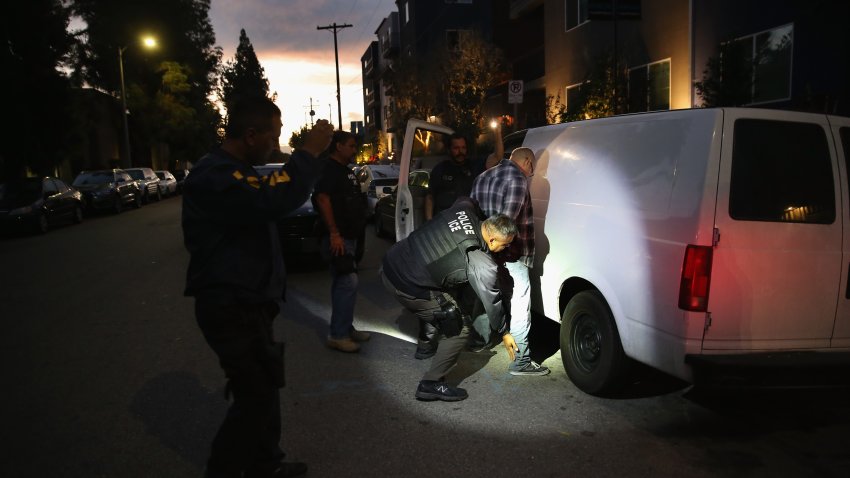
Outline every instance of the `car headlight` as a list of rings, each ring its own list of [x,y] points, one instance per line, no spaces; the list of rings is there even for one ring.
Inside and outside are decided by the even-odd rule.
[[[30,214],[33,210],[32,206],[27,206],[19,208],[10,211],[9,214],[14,216],[19,215],[23,215]]]

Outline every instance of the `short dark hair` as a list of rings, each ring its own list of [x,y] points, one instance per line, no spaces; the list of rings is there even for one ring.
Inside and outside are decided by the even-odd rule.
[[[354,134],[350,132],[341,130],[338,130],[333,133],[331,141],[326,152],[328,155],[336,151],[337,144],[343,144],[354,138],[356,143],[356,138]]]
[[[445,145],[446,149],[450,149],[452,141],[458,139],[459,139],[463,140],[466,146],[469,146],[469,142],[466,138],[466,137],[461,134],[457,133],[453,133],[447,137],[446,140]]]
[[[238,138],[245,134],[248,130],[252,128],[258,131],[263,132],[270,130],[273,126],[273,119],[281,117],[281,110],[268,98],[261,96],[254,96],[239,100],[232,107],[228,109],[228,114],[227,123],[225,127],[225,134],[227,138]]]
[[[494,214],[485,220],[483,224],[488,230],[491,233],[503,239],[506,239],[510,237],[515,237],[518,233],[518,229],[513,219],[503,214]]]

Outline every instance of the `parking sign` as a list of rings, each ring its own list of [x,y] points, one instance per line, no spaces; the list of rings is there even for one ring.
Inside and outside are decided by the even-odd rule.
[[[524,85],[522,80],[510,80],[508,84],[508,103],[513,104],[522,103],[523,99],[523,95]]]

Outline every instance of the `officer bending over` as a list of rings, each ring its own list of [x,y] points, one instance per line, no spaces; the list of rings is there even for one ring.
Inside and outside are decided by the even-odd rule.
[[[421,400],[459,401],[468,397],[465,389],[448,386],[443,379],[455,364],[460,353],[467,344],[472,307],[476,297],[482,301],[490,321],[491,328],[501,334],[503,343],[513,361],[516,345],[506,326],[506,316],[497,280],[497,264],[491,255],[502,250],[516,237],[517,229],[513,220],[503,215],[495,215],[485,220],[475,203],[463,196],[447,209],[440,212],[405,239],[393,245],[383,258],[382,277],[385,286],[403,306],[415,314],[421,320],[433,324],[444,338],[432,360],[431,368],[426,372],[419,384],[415,396]]]

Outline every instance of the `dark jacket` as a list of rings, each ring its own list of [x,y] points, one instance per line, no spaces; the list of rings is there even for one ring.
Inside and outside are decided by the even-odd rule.
[[[307,153],[297,150],[282,171],[262,178],[253,168],[219,149],[204,156],[187,177],[184,184],[182,222],[184,243],[191,255],[184,294],[224,305],[263,302],[282,298],[285,286],[285,272],[275,220],[281,218],[305,202],[319,175],[321,163]]]
[[[492,329],[502,333],[506,330],[506,318],[497,277],[497,265],[480,233],[483,216],[477,206],[468,198],[462,197],[449,208],[435,215],[433,219],[425,223],[403,240],[393,245],[385,255],[382,266],[385,277],[400,291],[417,298],[430,299],[431,291],[448,291],[468,282],[482,302],[490,319]]]

